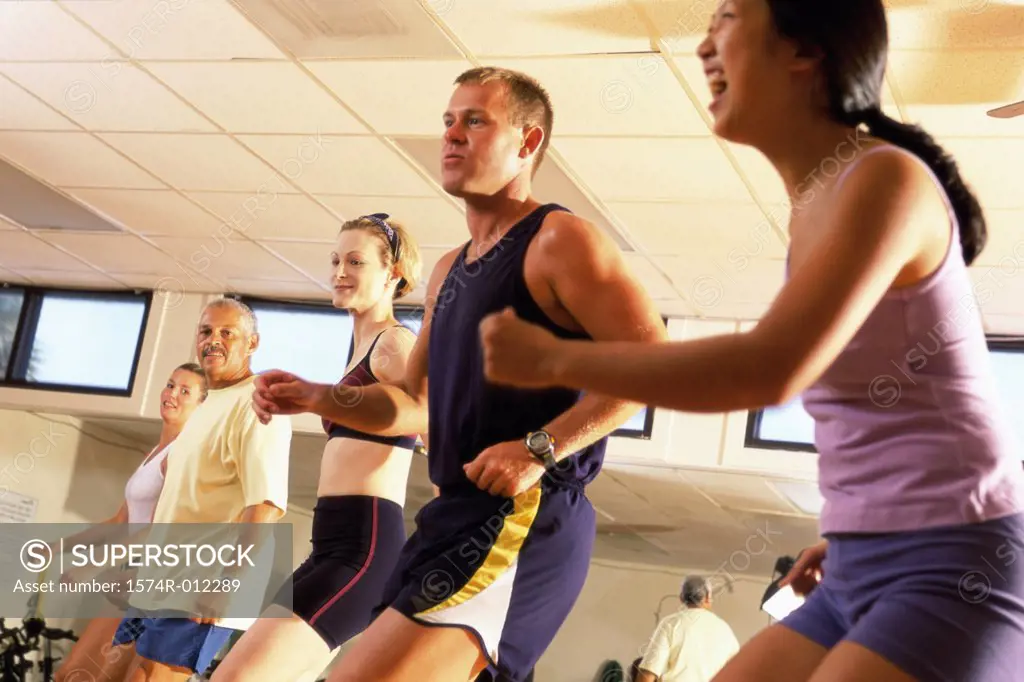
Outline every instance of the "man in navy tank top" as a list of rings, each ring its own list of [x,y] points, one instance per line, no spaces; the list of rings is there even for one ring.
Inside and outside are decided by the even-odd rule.
[[[376,680],[427,682],[495,678],[519,682],[526,678],[569,614],[586,580],[595,533],[595,514],[584,490],[602,468],[607,436],[641,409],[637,404],[562,389],[524,390],[495,385],[484,380],[479,325],[488,314],[508,309],[566,339],[660,342],[667,337],[664,323],[650,298],[629,272],[615,243],[595,227],[557,204],[541,204],[532,197],[531,182],[549,144],[554,114],[546,91],[529,76],[503,69],[477,68],[460,75],[444,117],[442,184],[446,192],[465,201],[470,240],[441,258],[430,278],[423,327],[409,360],[405,386],[335,387],[313,384],[282,372],[268,372],[259,379],[253,402],[260,417],[309,411],[342,425],[386,436],[427,433],[430,478],[440,494],[423,508],[383,598],[379,616],[332,671],[329,682]]]

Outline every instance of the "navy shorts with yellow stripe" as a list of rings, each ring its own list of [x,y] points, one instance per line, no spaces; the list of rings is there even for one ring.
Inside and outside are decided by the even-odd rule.
[[[545,482],[543,487],[534,488],[513,498],[491,496],[481,491],[442,494],[427,504],[416,517],[417,528],[406,544],[385,593],[382,609],[390,606],[415,621],[428,625],[459,627],[475,635],[489,662],[488,672],[514,682],[524,679],[550,644],[576,602],[586,580],[596,529],[595,512],[582,489],[555,487]]]

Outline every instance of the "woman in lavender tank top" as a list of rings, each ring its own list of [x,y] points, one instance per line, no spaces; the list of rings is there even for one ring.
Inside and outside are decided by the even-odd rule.
[[[888,46],[888,28],[882,0],[727,0],[720,2],[699,52],[713,97],[709,108],[718,137],[759,149],[780,174],[792,202],[787,283],[753,331],[655,347],[560,340],[506,312],[488,317],[481,326],[488,379],[522,387],[564,386],[686,412],[729,412],[782,404],[800,395],[816,423],[824,542],[809,551],[789,580],[810,596],[799,609],[751,639],[715,678],[715,682],[1001,682],[1020,678],[1024,663],[1024,478],[1020,452],[997,397],[981,319],[967,270],[986,243],[983,211],[952,160],[922,128],[897,122],[881,112],[881,98]],[[807,581],[820,567],[823,579]]]

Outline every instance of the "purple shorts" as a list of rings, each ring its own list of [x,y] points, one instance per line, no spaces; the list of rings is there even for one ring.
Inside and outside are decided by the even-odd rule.
[[[921,682],[1007,682],[1024,676],[1024,513],[975,524],[890,534],[828,536],[829,544],[822,582],[802,606],[781,621],[786,626],[830,650],[841,641],[853,641],[878,654]]]

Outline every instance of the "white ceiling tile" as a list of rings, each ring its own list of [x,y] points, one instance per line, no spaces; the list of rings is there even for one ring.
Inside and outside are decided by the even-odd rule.
[[[704,258],[699,252],[685,257],[656,257],[652,258],[672,279],[677,289],[706,315],[717,317],[729,317],[721,312],[722,304],[743,303],[766,303],[773,300],[783,285],[785,264],[780,260],[754,259],[736,260]]]
[[[166,297],[166,305],[171,308],[180,303],[182,296],[187,293],[223,293],[223,288],[210,280],[194,272],[184,272],[176,265],[167,271],[148,273],[122,273],[110,272],[110,276],[132,288],[162,292]]]
[[[469,235],[464,212],[445,199],[440,198],[370,197],[318,195],[319,199],[334,209],[346,219],[379,212],[388,213],[396,221],[402,224],[421,248],[425,246],[453,246],[467,242]],[[335,226],[332,240],[336,235],[339,226]]]
[[[93,270],[80,271],[74,270],[59,270],[29,269],[21,268],[18,272],[25,277],[30,278],[36,286],[69,287],[83,287],[107,289],[119,289],[124,288],[119,282],[100,272]]]
[[[63,11],[57,2],[0,2],[0,61],[27,60],[99,60],[111,56],[111,50],[109,46]]]
[[[341,221],[329,211],[303,194],[268,194],[189,192],[189,196],[221,217],[225,224],[255,240],[274,239],[333,240],[337,235]]]
[[[2,284],[8,284],[31,285],[32,283],[29,279],[7,268],[0,267],[0,291],[4,290]]]
[[[484,60],[490,56],[514,56],[645,52],[650,49],[650,39],[641,20],[628,2],[594,2],[590,0],[562,0],[555,4],[548,0],[489,0],[485,2],[460,2],[456,0],[434,0],[433,4],[441,6],[440,17],[460,38],[469,50]]]
[[[331,262],[331,254],[335,247],[333,242],[323,243],[299,242],[285,242],[265,240],[260,243],[295,266],[303,270],[306,274],[320,282],[325,286],[329,286],[334,269]]]
[[[1019,313],[1015,315],[1002,315],[987,313],[984,316],[986,332],[992,334],[999,334],[1019,336],[1024,337],[1024,316]]]
[[[281,281],[258,279],[231,279],[227,282],[236,293],[276,299],[297,300],[329,301],[332,293],[319,287],[315,283],[307,281],[303,282]]]
[[[0,155],[47,182],[58,187],[114,187],[148,189],[164,189],[164,185],[134,164],[87,133],[57,132],[0,132]]]
[[[117,46],[125,55],[140,61],[159,59],[220,60],[243,59],[285,59],[284,55],[227,0],[172,0],[154,3],[150,0],[63,0],[62,4]]]
[[[0,67],[8,76],[33,92],[55,109],[90,130],[147,131],[215,131],[215,127],[164,87],[136,66],[123,62],[87,62],[32,64],[5,64]]]
[[[312,72],[378,132],[390,135],[432,135],[440,138],[444,132],[443,115],[455,86],[453,82],[457,76],[473,66],[468,61],[459,60],[423,60],[311,62],[305,65]],[[396,92],[402,92],[400,100],[396,100]],[[387,83],[388,87],[382,88],[379,83]]]
[[[458,55],[458,49],[420,3],[403,0],[375,0],[371,3],[359,2],[306,2],[302,4],[273,2],[266,0],[235,0],[242,11],[271,35],[282,48],[302,60],[368,58],[430,58]],[[453,0],[428,0],[432,9]]]
[[[942,144],[944,138],[955,136],[986,137],[1017,137],[1024,138],[1024,117],[1005,119],[989,117],[986,112],[1011,102],[1008,100],[994,104],[948,105],[909,105],[905,107],[907,122],[919,125]],[[1022,88],[1020,98],[1024,100],[1024,88]]]
[[[664,272],[650,260],[642,256],[631,254],[625,254],[624,259],[627,266],[652,299],[671,299],[678,298],[679,294],[674,288],[669,273]]]
[[[709,319],[749,321],[756,321],[762,318],[771,305],[771,301],[761,302],[749,302],[729,300],[722,300],[710,308],[700,308],[705,318]]]
[[[922,49],[942,49],[950,51],[963,51],[970,48],[989,49],[1013,47],[1024,48],[1024,8],[1018,0],[1003,0],[995,2],[991,0],[889,0],[888,18],[890,41],[893,49],[907,50]]]
[[[288,63],[236,62],[232,63],[152,63],[146,65],[153,73],[229,132],[249,133],[366,133],[367,129],[327,92],[296,65]]]
[[[780,494],[770,487],[765,479],[759,476],[752,476],[705,471],[686,471],[680,473],[681,477],[697,486],[706,494],[723,507],[740,510],[753,510],[780,513],[793,513],[797,511]]]
[[[0,126],[0,130],[79,130],[78,126],[43,103],[6,78],[0,77]],[[0,73],[6,72],[7,68],[16,65],[0,63]]]
[[[1024,269],[1024,210],[1008,210],[988,209],[983,206],[988,234],[988,238],[986,246],[975,262],[975,266],[991,266],[1002,265],[1008,272],[1011,268],[1011,263],[1015,263]]]
[[[538,79],[550,93],[555,114],[555,140],[567,135],[708,136],[709,129],[661,55],[599,55],[523,60],[500,60],[497,65],[522,71]]]
[[[174,259],[138,237],[130,234],[78,234],[66,232],[41,231],[36,233],[50,243],[71,252],[105,271],[135,274],[172,271],[175,267]]]
[[[945,148],[956,160],[962,176],[975,192],[984,209],[1024,209],[1024,194],[1021,190],[1019,162],[1024,158],[1024,138],[947,138],[941,142]]]
[[[626,227],[648,254],[688,256],[698,252],[705,258],[717,260],[736,266],[751,258],[785,258],[786,248],[762,211],[754,204],[729,203],[725,204],[699,203],[608,203],[608,207]]]
[[[780,175],[761,152],[752,147],[730,143],[726,143],[726,147],[733,156],[741,171],[751,184],[759,199],[763,202],[776,204],[787,203],[789,198]],[[819,167],[813,178],[808,179],[808,183],[832,173],[837,166],[833,157],[828,157]],[[843,147],[839,154],[848,159],[856,152],[856,145],[862,143],[855,134],[849,144]]]
[[[239,278],[258,278],[288,281],[304,281],[308,279],[286,263],[240,235],[234,234],[227,237],[218,235],[205,239],[192,239],[168,237],[153,237],[152,241],[163,250],[194,269],[200,274],[220,281]]]
[[[994,119],[985,114],[989,110],[1024,98],[1024,48],[1016,51],[905,51],[889,53],[889,77],[897,89],[909,122],[921,125],[930,133],[940,138],[950,136],[977,137],[1024,136],[1024,119]]]
[[[317,134],[303,138],[288,136],[239,136],[240,140],[270,162],[281,172],[310,193],[330,194],[420,196],[437,196],[437,192],[397,154],[378,139],[371,137],[335,137]]]
[[[264,196],[283,191],[294,191],[277,173],[229,137],[222,135],[172,135],[113,133],[103,133],[100,137],[178,189],[187,190],[224,190],[248,192]],[[305,137],[289,137],[289,148],[294,156],[288,158],[287,168],[291,168],[293,163],[300,169],[302,162],[294,155],[299,148],[314,143]]]
[[[662,316],[668,318],[694,317],[700,312],[697,308],[680,297],[670,299],[653,299],[658,310]]]
[[[72,189],[67,192],[100,213],[136,232],[145,235],[160,235],[205,237],[216,232],[223,222],[205,212],[175,192],[169,191],[84,189]]]
[[[997,265],[973,267],[968,271],[974,284],[973,291],[976,300],[983,313],[1004,316],[1022,316],[1021,302],[1024,298],[1024,260],[1011,259]]]
[[[64,270],[73,271],[87,271],[94,270],[89,265],[60,250],[25,231],[5,233],[3,238],[4,248],[0,250],[0,266],[19,271],[23,269]]]
[[[718,202],[739,201],[748,204],[752,197],[716,143],[710,137],[705,139],[689,138],[577,138],[557,139],[552,143],[586,184],[606,201],[640,200],[653,201],[703,201]]]

